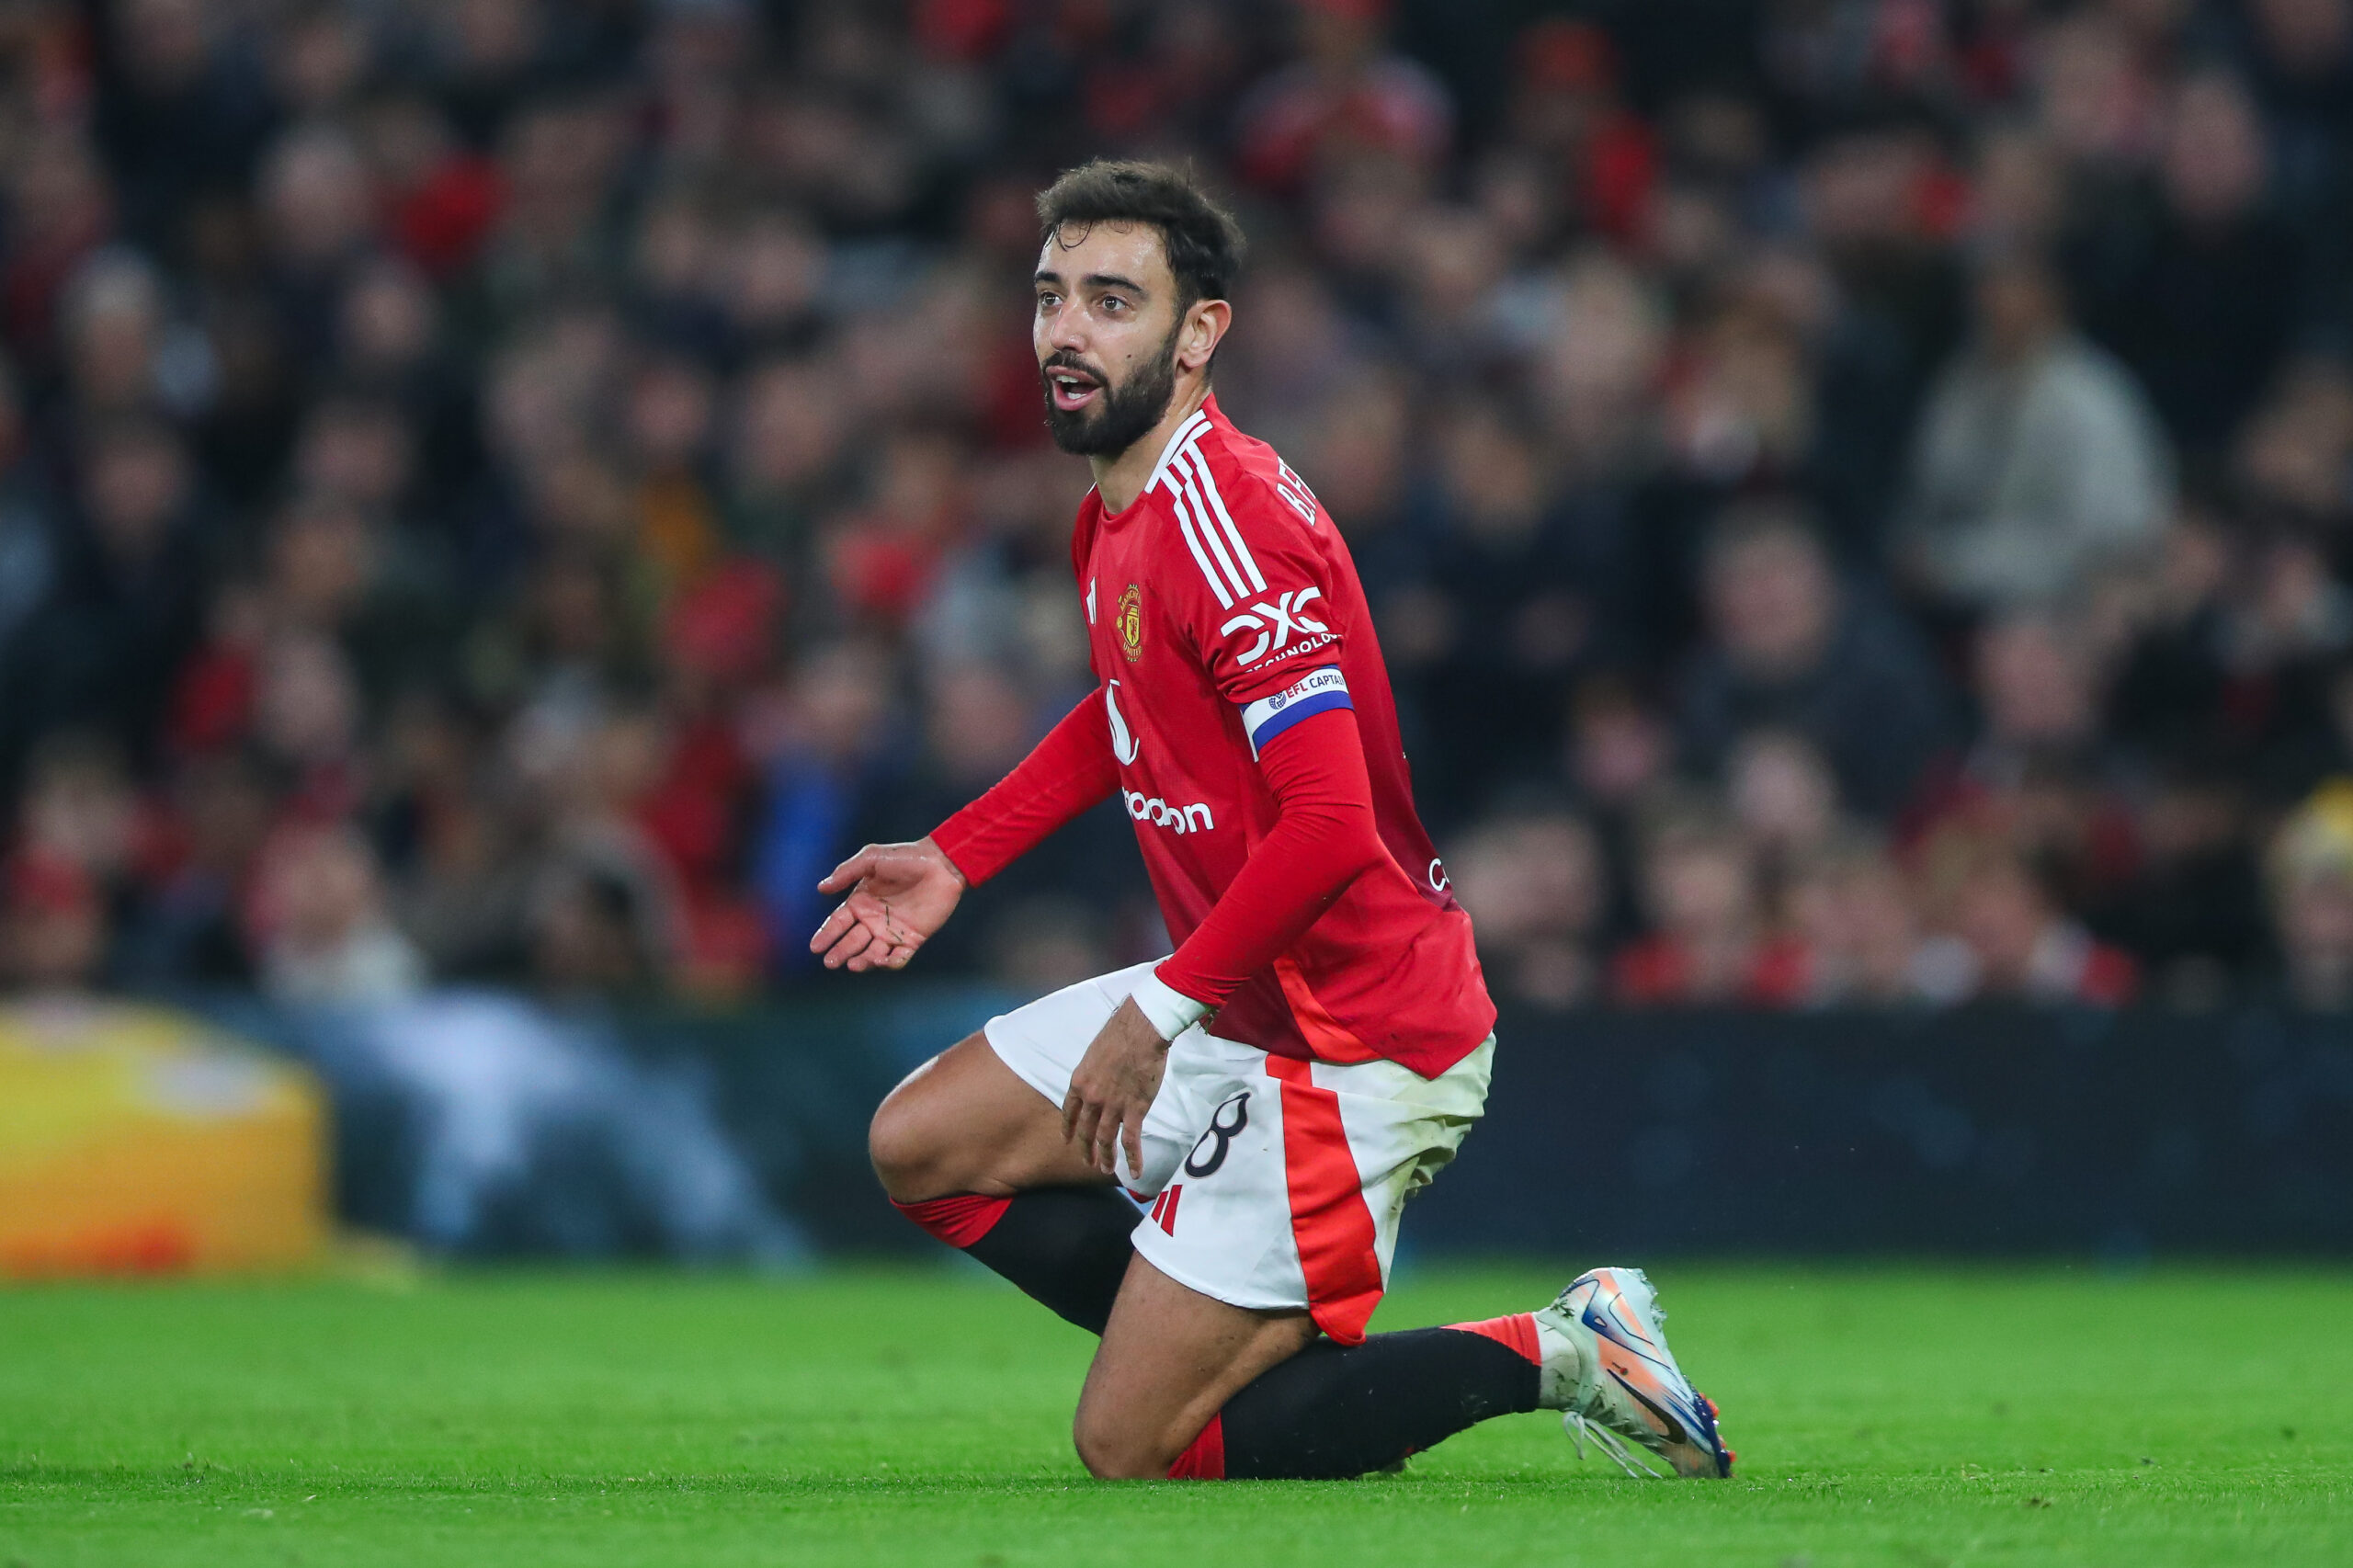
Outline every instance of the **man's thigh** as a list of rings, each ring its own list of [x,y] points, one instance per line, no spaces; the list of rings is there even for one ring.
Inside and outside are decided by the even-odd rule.
[[[1058,1120],[1074,1076],[1093,1041],[1154,964],[1146,962],[1079,982],[987,1022],[983,1032],[991,1047],[1006,1066],[1053,1108]],[[1158,1190],[1199,1131],[1185,1087],[1193,1075],[1188,1066],[1205,1046],[1201,1031],[1197,1027],[1179,1035],[1169,1051],[1160,1089],[1145,1116],[1142,1133],[1143,1169],[1129,1170],[1122,1152],[1120,1178],[1131,1191],[1147,1196]]]
[[[904,1204],[966,1192],[1001,1198],[1040,1187],[1104,1185],[1108,1180],[1088,1164],[1083,1150],[1063,1139],[1060,1110],[1005,1064],[983,1035],[973,1034],[921,1067],[892,1090],[876,1113],[870,1132],[870,1153],[889,1197]]]
[[[983,1032],[968,1038],[908,1076],[884,1101],[870,1132],[870,1149],[878,1175],[893,1200],[910,1202],[965,1192],[999,1198],[1040,1186],[1106,1185],[1106,1178],[1088,1165],[1083,1150],[1063,1139],[1062,1110],[1072,1075],[1108,1019],[1153,965],[1145,963],[1078,983],[989,1020]],[[1181,1093],[1172,1080],[1146,1119],[1147,1173],[1126,1172],[1131,1188],[1154,1191],[1199,1131],[1189,1121]]]
[[[1234,1306],[1177,1283],[1140,1256],[1132,1259],[1082,1392],[1073,1429],[1079,1454],[1092,1474],[1108,1478],[1161,1477],[1229,1399],[1262,1373],[1301,1351],[1319,1332],[1303,1311],[1257,1311]]]
[[[876,1168],[892,1198],[904,1203],[965,1191],[998,1196],[1038,1186],[1103,1185],[1105,1178],[1086,1165],[1083,1152],[1062,1141],[1062,1109],[1072,1076],[1101,1028],[1152,964],[1145,963],[1079,983],[988,1021],[983,1034],[970,1038],[909,1077],[878,1111],[870,1143]],[[1131,1190],[1156,1192],[1199,1132],[1181,1085],[1179,1063],[1201,1047],[1196,1029],[1181,1037],[1160,1096],[1147,1115],[1144,1131],[1145,1172],[1123,1172]]]

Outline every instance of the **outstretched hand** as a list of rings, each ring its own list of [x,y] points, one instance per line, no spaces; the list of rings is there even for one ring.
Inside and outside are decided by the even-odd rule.
[[[810,950],[822,956],[825,967],[859,972],[877,968],[901,969],[951,915],[967,885],[964,876],[929,837],[911,843],[870,845],[843,862],[817,886],[823,893],[848,893],[811,938]]]

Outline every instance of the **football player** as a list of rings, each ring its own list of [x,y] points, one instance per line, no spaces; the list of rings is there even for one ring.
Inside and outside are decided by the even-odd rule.
[[[1479,1323],[1370,1335],[1406,1199],[1452,1158],[1487,1095],[1495,1023],[1465,915],[1415,812],[1389,682],[1348,549],[1310,487],[1268,447],[1229,423],[1211,390],[1244,242],[1236,222],[1180,170],[1101,161],[1067,173],[1041,195],[1032,331],[1048,426],[1062,449],[1088,459],[1096,484],[1079,507],[1070,556],[1098,686],[1000,783],[917,842],[867,846],[820,884],[845,898],[811,940],[829,968],[904,967],[973,886],[1106,797],[1123,801],[1176,950],[1172,956],[1084,982],[998,1017],[908,1077],[873,1118],[870,1153],[890,1198],[915,1221],[1101,1338],[1074,1421],[1078,1456],[1098,1477],[1343,1477],[1381,1469],[1494,1415],[1551,1407],[1631,1471],[1691,1477],[1730,1473],[1713,1413],[1669,1354],[1654,1293],[1639,1270],[1597,1268],[1543,1309]]]

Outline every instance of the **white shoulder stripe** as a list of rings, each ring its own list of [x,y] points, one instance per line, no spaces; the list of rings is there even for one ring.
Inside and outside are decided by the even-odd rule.
[[[1232,609],[1233,601],[1204,551],[1181,495],[1172,487],[1171,495],[1181,533],[1191,553],[1222,608]]]
[[[1198,436],[1208,426],[1208,416],[1204,411],[1197,409],[1170,437],[1158,459],[1151,479],[1145,487],[1147,491],[1159,485],[1166,475],[1172,460],[1188,440]]]
[[[1189,504],[1190,514],[1210,551],[1224,573],[1227,582],[1236,597],[1245,597],[1250,590],[1211,518],[1211,515],[1183,468],[1171,468],[1172,492]]]
[[[1177,461],[1199,484],[1245,573],[1253,591],[1265,592],[1267,585],[1238,528],[1233,522],[1216,485],[1206,456],[1199,450],[1197,437],[1177,456]]]

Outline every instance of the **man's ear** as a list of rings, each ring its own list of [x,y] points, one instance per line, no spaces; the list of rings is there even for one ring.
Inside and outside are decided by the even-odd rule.
[[[1188,309],[1177,352],[1178,365],[1187,372],[1199,371],[1207,366],[1231,324],[1233,308],[1223,300],[1199,301]]]

